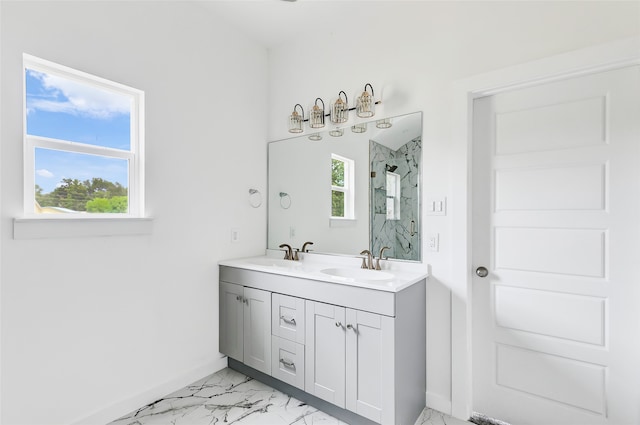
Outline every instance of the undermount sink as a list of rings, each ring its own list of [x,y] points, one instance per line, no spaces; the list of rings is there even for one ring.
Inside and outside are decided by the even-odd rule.
[[[344,280],[353,281],[380,282],[392,280],[395,276],[393,274],[381,271],[358,268],[326,268],[319,271],[332,277]]]
[[[297,261],[288,260],[271,258],[255,258],[257,259],[252,259],[248,262],[253,265],[269,267],[283,267],[290,268],[301,267],[301,264]]]

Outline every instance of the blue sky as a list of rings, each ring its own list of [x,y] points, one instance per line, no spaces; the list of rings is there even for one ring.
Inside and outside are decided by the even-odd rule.
[[[130,121],[131,97],[54,75],[27,69],[26,78],[27,134],[126,150],[130,150]],[[47,193],[53,190],[65,178],[84,180],[99,177],[128,187],[128,161],[45,149],[36,149],[35,172],[35,182]]]

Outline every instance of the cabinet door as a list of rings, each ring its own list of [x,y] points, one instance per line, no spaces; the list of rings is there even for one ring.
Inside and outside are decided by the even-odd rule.
[[[267,374],[271,375],[271,292],[245,287],[244,290],[244,363],[248,366]]]
[[[243,361],[243,320],[244,316],[243,309],[243,286],[220,281],[219,289],[219,306],[220,310],[219,317],[219,351],[224,354],[238,361]]]
[[[294,297],[276,293],[272,293],[272,331],[273,335],[301,344],[305,344],[305,313],[305,299]]]
[[[344,408],[345,402],[345,308],[307,300],[305,304],[306,315],[305,378],[305,391],[338,406]]]
[[[393,379],[394,361],[394,319],[390,317],[352,309],[347,309],[346,314],[346,408],[373,421],[383,424],[392,424],[394,420],[394,383]]]

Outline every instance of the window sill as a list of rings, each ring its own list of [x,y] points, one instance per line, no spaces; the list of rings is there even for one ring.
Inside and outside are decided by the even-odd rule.
[[[153,218],[112,217],[114,218],[51,218],[29,217],[27,218],[15,218],[13,222],[13,238],[17,240],[34,239],[74,238],[143,235],[152,234]]]

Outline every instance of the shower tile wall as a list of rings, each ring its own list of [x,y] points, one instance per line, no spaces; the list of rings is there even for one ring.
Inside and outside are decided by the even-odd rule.
[[[381,247],[386,246],[392,248],[386,252],[390,257],[411,260],[420,260],[419,207],[419,167],[421,159],[421,138],[417,138],[408,142],[396,151],[390,149],[372,140],[370,141],[371,181],[371,200],[373,204],[371,210],[372,239],[371,244],[374,254],[378,253]],[[401,176],[400,220],[388,220],[386,216],[386,169],[386,165],[398,167],[393,172]],[[414,231],[412,236],[412,221]]]

